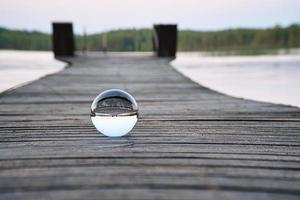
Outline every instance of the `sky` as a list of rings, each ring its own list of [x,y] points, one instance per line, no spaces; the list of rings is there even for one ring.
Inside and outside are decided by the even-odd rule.
[[[51,21],[62,21],[73,22],[74,28],[76,33],[82,33],[84,28],[89,33],[93,33],[122,28],[150,28],[153,24],[164,23],[177,23],[180,29],[209,30],[216,30],[239,27],[248,28],[261,28],[270,27],[276,25],[286,26],[293,23],[300,23],[300,0],[105,0],[107,1],[99,0],[0,0],[0,26],[8,28],[27,30],[38,30],[47,32],[51,32]]]

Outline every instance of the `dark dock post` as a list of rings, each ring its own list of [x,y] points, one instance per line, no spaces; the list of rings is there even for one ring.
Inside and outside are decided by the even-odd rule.
[[[155,38],[154,45],[154,49],[159,57],[176,57],[177,43],[177,25],[173,24],[169,24],[167,25],[154,25],[154,40]]]
[[[55,56],[74,56],[74,41],[73,28],[72,23],[52,23],[53,34],[52,35],[52,45],[53,51]]]

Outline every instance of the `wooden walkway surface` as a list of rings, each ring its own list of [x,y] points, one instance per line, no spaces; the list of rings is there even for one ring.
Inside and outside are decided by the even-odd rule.
[[[143,54],[111,53],[106,55],[91,53],[86,56],[80,56],[68,60],[74,64],[65,70],[4,94],[0,98],[0,199],[185,199],[300,199],[300,109],[292,107],[239,99],[220,94],[198,85],[174,70],[166,60]],[[110,139],[97,133],[90,121],[90,106],[94,97],[103,90],[111,88],[124,89],[136,97],[140,110],[140,118],[130,137]]]

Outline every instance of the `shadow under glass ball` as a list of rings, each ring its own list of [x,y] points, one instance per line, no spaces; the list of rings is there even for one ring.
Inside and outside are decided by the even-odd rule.
[[[123,136],[130,132],[135,125],[138,119],[138,106],[134,98],[128,93],[122,90],[116,89],[111,89],[103,92],[98,95],[94,100],[91,107],[91,119],[93,124],[99,132],[107,136],[112,137],[118,137]]]

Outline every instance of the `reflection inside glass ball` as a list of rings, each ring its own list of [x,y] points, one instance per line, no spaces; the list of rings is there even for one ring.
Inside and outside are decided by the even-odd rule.
[[[137,121],[138,117],[138,107],[136,102],[134,98],[128,93],[122,90],[116,89],[111,89],[103,92],[96,97],[93,102],[91,108],[91,119],[93,124],[99,132],[107,136],[112,137],[116,137],[123,136],[130,132],[135,125]]]

